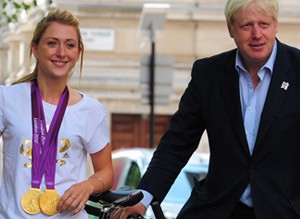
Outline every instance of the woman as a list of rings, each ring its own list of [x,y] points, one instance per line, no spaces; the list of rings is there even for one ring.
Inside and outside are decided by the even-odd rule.
[[[68,86],[71,72],[80,57],[80,74],[82,70],[83,51],[84,49],[80,33],[78,20],[68,11],[57,9],[50,13],[38,23],[33,36],[30,55],[34,56],[36,60],[36,65],[33,72],[16,81],[12,86],[0,86],[0,129],[3,140],[3,158],[4,162],[2,182],[0,192],[0,218],[78,218],[83,219],[89,217],[84,210],[85,204],[91,194],[105,191],[110,189],[113,183],[113,172],[111,156],[111,150],[109,144],[109,133],[106,121],[106,112],[102,104],[91,98]],[[95,173],[85,181],[87,153],[90,154]]]

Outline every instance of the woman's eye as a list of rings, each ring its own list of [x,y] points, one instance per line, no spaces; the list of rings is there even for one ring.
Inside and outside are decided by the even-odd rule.
[[[67,43],[67,48],[74,48],[75,46],[75,44],[69,43],[68,45]]]
[[[49,41],[48,44],[50,46],[55,46],[57,43],[54,41]]]

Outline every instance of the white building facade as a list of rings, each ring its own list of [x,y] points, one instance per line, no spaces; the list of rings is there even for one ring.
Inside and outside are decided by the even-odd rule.
[[[72,81],[72,86],[100,100],[108,109],[113,149],[121,147],[147,147],[149,105],[141,104],[140,74],[141,68],[140,59],[141,55],[150,54],[150,46],[144,35],[137,36],[137,31],[143,4],[149,1],[135,0],[87,0],[83,1],[57,0],[51,5],[33,9],[29,13],[27,19],[22,21],[11,29],[0,32],[0,83],[6,84],[25,74],[29,73],[30,67],[34,60],[28,58],[28,48],[36,22],[44,15],[47,7],[54,6],[69,9],[79,18],[82,34],[85,39],[85,46],[83,76],[79,82],[79,72],[75,69]],[[167,126],[169,118],[177,109],[179,100],[189,80],[192,64],[196,59],[206,57],[235,47],[234,43],[228,34],[223,11],[226,0],[181,0],[163,1],[155,0],[154,3],[169,3],[171,7],[166,11],[166,20],[164,30],[157,33],[156,42],[156,55],[172,57],[174,61],[172,67],[173,71],[169,103],[155,106],[156,121],[160,124],[156,127],[156,144]],[[300,48],[300,0],[279,0],[280,8],[278,37],[281,41],[296,47]],[[208,151],[206,138],[201,141],[199,151]],[[122,134],[126,133],[125,138]]]

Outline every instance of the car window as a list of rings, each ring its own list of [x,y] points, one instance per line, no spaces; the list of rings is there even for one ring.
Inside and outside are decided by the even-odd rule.
[[[130,188],[133,189],[137,187],[139,182],[141,178],[141,173],[139,168],[136,162],[131,162],[129,169],[128,174],[125,181],[125,186]]]
[[[205,172],[196,172],[183,170],[178,176],[168,193],[164,200],[167,202],[180,203],[184,203],[189,197],[191,193],[191,191],[194,186],[194,181],[197,180],[197,181],[203,179],[208,174]]]
[[[198,181],[199,181],[205,178],[207,174],[206,172],[200,172],[196,173],[190,172],[186,172],[186,176],[188,180],[190,185],[191,185],[191,187],[192,189],[195,185],[195,180]]]
[[[117,158],[119,159],[114,159],[112,160],[114,172],[114,183],[112,189],[112,190],[119,189],[120,185],[121,183],[122,185],[122,175],[123,175],[125,171],[124,168],[126,167],[127,159],[125,158]]]
[[[181,172],[178,176],[168,193],[164,200],[168,202],[171,201],[174,203],[181,203],[189,197],[191,190],[191,185],[187,177],[187,176],[186,172]]]

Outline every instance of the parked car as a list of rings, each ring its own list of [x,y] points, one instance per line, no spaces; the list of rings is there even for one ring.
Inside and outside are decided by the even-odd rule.
[[[209,154],[206,154],[195,152],[187,164],[182,170],[163,201],[161,206],[166,218],[170,219],[175,218],[188,198],[194,185],[194,177],[198,180],[205,178],[208,168]],[[151,159],[154,151],[153,149],[139,148],[131,148],[129,149],[120,149],[112,152],[113,163],[115,172],[115,180],[113,189],[135,189],[137,186],[143,174],[144,174]],[[152,209],[148,207],[145,217],[155,219]]]

